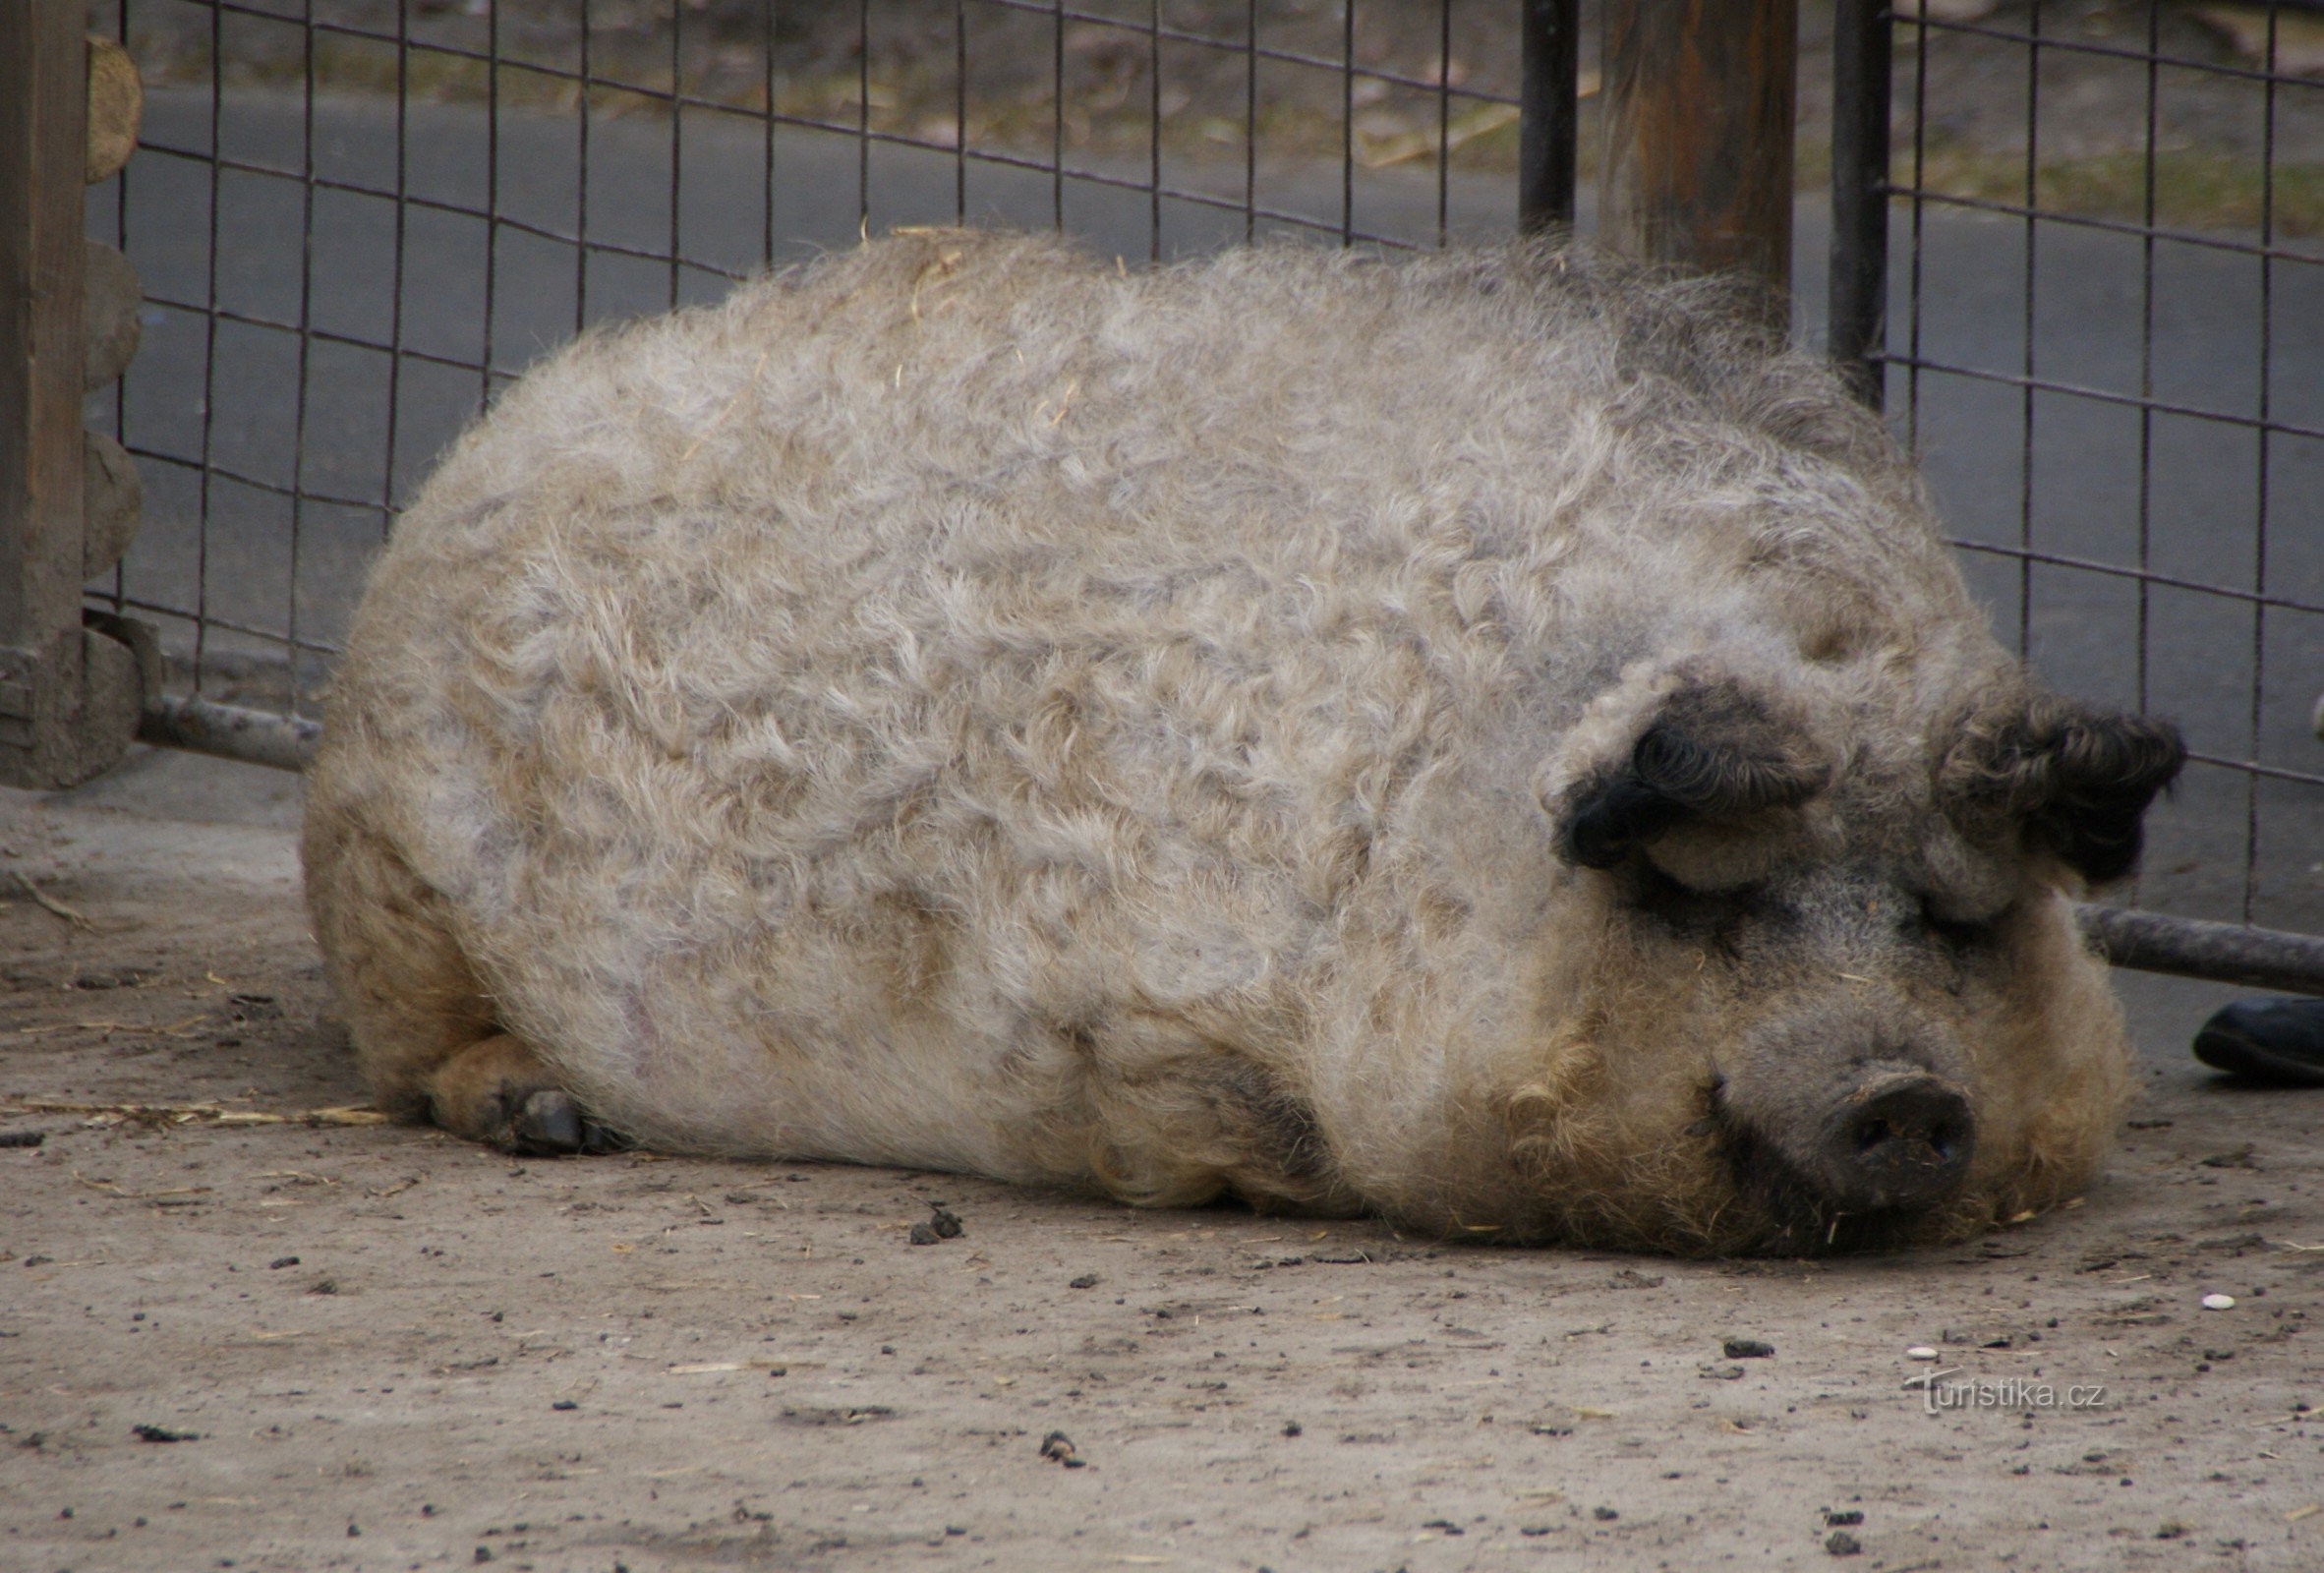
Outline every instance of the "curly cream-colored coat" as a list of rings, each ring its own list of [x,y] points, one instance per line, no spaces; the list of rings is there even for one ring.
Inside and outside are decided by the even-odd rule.
[[[1129,274],[1049,239],[903,234],[737,290],[724,305],[588,336],[527,376],[457,446],[394,532],[359,612],[310,783],[306,857],[314,921],[366,1072],[386,1103],[502,1140],[534,1089],[560,1088],[603,1125],[666,1149],[900,1164],[1098,1189],[1140,1204],[1211,1198],[1383,1213],[1427,1229],[1718,1251],[1821,1245],[1747,1182],[1736,1143],[1806,1097],[1846,1045],[1905,1043],[1970,1091],[1980,1135],[1961,1195],[1880,1238],[1946,1236],[2075,1192],[2098,1164],[2126,1084],[2120,1017],[2060,895],[2125,858],[2089,848],[2086,823],[2130,824],[2167,768],[2093,786],[2126,724],[2033,691],[1965,597],[1902,457],[1821,369],[1734,327],[1707,287],[1650,280],[1577,255],[1514,248],[1395,262],[1281,247]],[[1607,803],[1659,720],[1709,770],[1642,818]]]

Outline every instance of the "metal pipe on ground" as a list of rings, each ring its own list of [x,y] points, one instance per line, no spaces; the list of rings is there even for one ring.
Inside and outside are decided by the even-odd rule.
[[[2324,995],[2324,937],[2078,903],[2075,914],[2084,937],[2115,966],[2177,975],[2273,991]]]
[[[320,723],[303,718],[220,704],[190,695],[149,699],[141,716],[136,736],[151,746],[176,748],[294,772],[302,771],[311,763],[320,734]]]

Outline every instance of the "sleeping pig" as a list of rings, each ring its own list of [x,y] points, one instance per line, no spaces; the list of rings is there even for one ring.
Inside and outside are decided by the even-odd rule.
[[[2128,1080],[2121,1017],[2071,919],[2069,897],[2131,869],[2145,807],[2182,761],[2174,730],[2048,693],[1997,645],[1946,554],[1906,456],[1815,361],[1782,351],[1711,286],[1532,245],[1395,261],[1282,246],[1133,273],[1052,239],[906,232],[739,289],[723,305],[586,336],[522,379],[456,446],[393,532],[355,620],[309,786],[304,866],[315,928],[363,1067],[382,1106],[521,1153],[610,1145],[955,1170],[1171,1206],[1220,1197],[1466,1236],[1708,1253],[1803,1252],[1952,1239],[2078,1194],[2101,1164]]]

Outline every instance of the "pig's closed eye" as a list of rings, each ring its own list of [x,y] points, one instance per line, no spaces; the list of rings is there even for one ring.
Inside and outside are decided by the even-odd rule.
[[[1918,926],[1955,956],[1973,954],[1989,948],[1995,937],[1997,918],[1967,919],[1947,915],[1933,900],[1925,898],[1921,901],[1917,916]]]
[[[1696,936],[1727,930],[1756,908],[1762,898],[1761,887],[1751,885],[1714,892],[1698,891],[1678,881],[1647,861],[1638,868],[1631,898],[1637,909],[1678,930]]]

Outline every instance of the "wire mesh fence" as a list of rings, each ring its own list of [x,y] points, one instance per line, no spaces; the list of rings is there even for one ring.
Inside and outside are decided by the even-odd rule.
[[[145,284],[145,350],[104,416],[146,473],[147,526],[102,601],[161,622],[194,686],[305,711],[328,670],[367,558],[427,466],[486,398],[544,350],[597,321],[715,298],[739,276],[900,224],[967,221],[1065,227],[1133,262],[1294,232],[1329,241],[1420,246],[1508,230],[1519,85],[1512,8],[1460,1],[1357,7],[1219,0],[868,0],[805,7],[756,0],[515,0],[472,6],[410,0],[118,0],[98,17],[143,65],[149,101],[141,154],[91,204],[95,230],[125,249]]]
[[[481,403],[543,352],[593,323],[718,297],[733,279],[901,224],[971,222],[1070,229],[1127,265],[1259,239],[1426,247],[1510,233],[1526,179],[1522,0],[108,0],[91,14],[139,59],[149,94],[142,151],[90,199],[91,231],[124,248],[145,283],[145,347],[100,415],[141,463],[148,495],[140,539],[92,601],[161,624],[182,684],[240,703],[312,714],[369,560],[410,492]],[[1844,0],[1888,94],[1867,136],[1861,78],[1832,70],[1833,5],[1806,0],[1801,18],[1799,320],[1822,321],[1822,293],[1877,271],[1889,309],[1833,341],[1876,367],[2003,633],[2060,687],[2179,719],[2197,751],[2179,800],[2157,815],[2144,902],[2208,917],[2324,931],[2324,759],[2307,712],[2324,680],[2324,14],[2296,4],[2185,6],[2174,0]],[[1823,176],[1835,159],[1841,224],[1828,281]],[[1581,6],[1582,93],[1593,90],[1597,6]],[[1595,161],[1586,100],[1580,162]]]
[[[1887,171],[1892,259],[1885,354],[1888,402],[1900,431],[1927,457],[1972,582],[2028,660],[2082,691],[2179,719],[2195,750],[2177,801],[2158,817],[2143,897],[2150,905],[2282,927],[2324,929],[2318,694],[2324,687],[2324,14],[2309,6],[1925,0],[1899,8],[1892,33],[1896,143]]]

